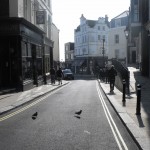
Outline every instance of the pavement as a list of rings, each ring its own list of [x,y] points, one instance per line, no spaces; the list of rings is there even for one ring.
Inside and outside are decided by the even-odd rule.
[[[11,93],[0,95],[0,115],[5,113],[16,108],[25,104],[39,97],[44,95],[57,89],[69,83],[69,81],[62,80],[64,81],[61,82],[63,83],[59,85],[57,81],[55,84],[52,85],[50,82],[48,84],[37,87],[32,88],[34,89],[28,90],[23,92]],[[5,94],[5,91],[4,92]]]
[[[133,67],[128,67],[128,68],[130,72],[130,95],[125,95],[125,105],[123,102],[123,94],[116,88],[115,88],[113,93],[110,93],[110,88],[109,84],[107,84],[99,80],[99,82],[104,92],[120,118],[133,138],[140,148],[144,150],[150,150],[150,79],[147,78],[142,76],[139,70]],[[141,86],[141,96],[140,111],[141,115],[136,115],[137,99],[136,88],[139,83]]]
[[[146,150],[150,150],[150,79],[142,76],[139,70],[134,67],[128,67],[128,68],[130,72],[130,95],[126,95],[125,98],[126,101],[125,106],[122,102],[122,92],[121,92],[116,88],[114,89],[114,93],[110,93],[110,91],[109,84],[107,84],[99,80],[98,81],[109,100],[112,105],[120,118],[135,141],[141,149]],[[54,86],[49,83],[45,85],[39,86],[27,91],[15,93],[0,95],[0,115],[5,113],[20,106],[33,100],[38,97],[42,96],[67,84],[70,82],[68,81],[63,80],[63,84],[59,86],[57,82]],[[136,115],[136,108],[137,102],[136,87],[137,83],[141,85],[141,107],[140,111],[141,115]]]

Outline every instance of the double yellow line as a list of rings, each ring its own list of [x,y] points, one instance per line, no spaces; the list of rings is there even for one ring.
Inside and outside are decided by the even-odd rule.
[[[0,117],[0,122],[5,120],[18,114],[26,110],[31,107],[44,100],[51,95],[61,89],[65,87],[66,85],[63,86],[53,91],[39,99],[24,107],[16,111],[1,118]]]

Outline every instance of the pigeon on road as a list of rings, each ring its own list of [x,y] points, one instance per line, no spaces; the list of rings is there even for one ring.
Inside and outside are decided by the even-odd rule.
[[[32,115],[32,119],[35,120],[37,118],[38,112],[37,112]]]
[[[75,112],[75,114],[80,115],[82,112],[82,110],[81,110],[77,112]]]

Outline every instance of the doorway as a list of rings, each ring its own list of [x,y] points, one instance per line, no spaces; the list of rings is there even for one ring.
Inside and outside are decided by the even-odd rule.
[[[136,51],[132,51],[132,63],[136,63]]]

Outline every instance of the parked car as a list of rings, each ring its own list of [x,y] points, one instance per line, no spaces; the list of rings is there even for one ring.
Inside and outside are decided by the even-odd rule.
[[[63,79],[70,79],[74,80],[74,75],[71,70],[72,69],[66,69],[62,70],[64,77],[63,75]]]

